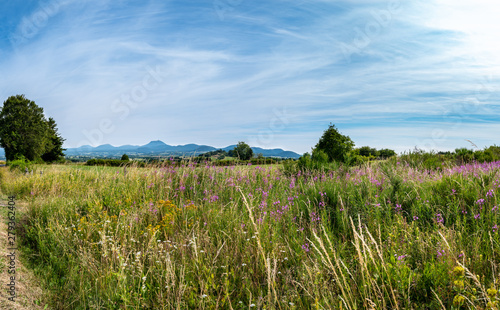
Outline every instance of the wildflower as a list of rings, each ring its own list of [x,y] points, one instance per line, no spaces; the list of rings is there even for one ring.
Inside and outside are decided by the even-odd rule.
[[[492,228],[492,229],[494,233],[498,230],[498,226],[495,224]]]
[[[479,199],[475,202],[477,203],[475,204],[482,205],[485,203],[485,199]]]
[[[463,305],[465,301],[465,297],[464,297],[460,295],[456,295],[453,300],[453,304],[455,307],[459,307]]]
[[[455,282],[454,280],[454,285],[458,290],[462,290],[464,287],[464,281],[462,280],[456,280]]]
[[[250,307],[255,307],[255,304],[251,304]]]
[[[402,211],[402,205],[398,204],[396,204],[395,208],[395,212],[397,212],[397,213]]]
[[[305,252],[309,252],[310,251],[309,246],[309,244],[307,243],[303,245],[302,244],[302,248]]]
[[[480,214],[478,214],[474,215],[475,220],[476,219],[479,219],[480,218]]]
[[[441,214],[439,213],[437,214],[436,215],[436,221],[439,223],[443,223],[444,221],[444,220]]]
[[[463,267],[459,266],[458,266],[453,269],[453,274],[458,277],[463,277],[465,275],[465,271]]]
[[[200,297],[205,298],[208,296],[205,294],[204,294]]]
[[[487,291],[488,296],[493,299],[497,294],[498,291],[497,290],[493,288],[489,288]]]
[[[438,250],[437,253],[437,258],[441,258],[440,257],[445,255],[445,251],[443,250]]]
[[[413,216],[413,220],[415,221],[419,219],[418,216]]]

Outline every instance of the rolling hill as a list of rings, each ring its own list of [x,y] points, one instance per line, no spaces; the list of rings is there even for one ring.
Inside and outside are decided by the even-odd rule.
[[[206,145],[190,144],[173,146],[167,144],[159,140],[157,140],[141,146],[126,145],[116,147],[109,144],[106,144],[95,147],[86,145],[76,148],[69,148],[64,152],[68,156],[85,156],[108,157],[113,157],[120,156],[125,153],[129,155],[147,155],[151,156],[170,155],[183,156],[198,155],[203,153],[220,149],[227,151],[234,149],[236,145],[232,145],[222,148],[217,148]],[[257,147],[252,147],[254,154],[261,154],[266,157],[298,158],[301,156],[294,152],[277,148],[275,149],[265,149]]]

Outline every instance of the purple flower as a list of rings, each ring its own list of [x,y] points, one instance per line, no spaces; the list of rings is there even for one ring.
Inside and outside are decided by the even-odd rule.
[[[302,244],[302,248],[305,252],[309,252],[310,251],[309,246],[309,244],[307,243],[303,245]]]
[[[437,257],[440,258],[440,257],[445,255],[445,251],[443,250],[438,250],[437,253]]]
[[[443,223],[444,221],[444,220],[441,214],[437,213],[439,214],[436,214],[436,221],[439,223]]]
[[[419,219],[418,216],[413,216],[413,220],[415,221]]]
[[[403,255],[397,256],[397,254],[394,254],[394,256],[398,259],[396,260],[401,261],[405,258],[406,258],[407,255]]]
[[[480,214],[476,214],[475,216],[474,214],[474,217],[476,220],[480,218]]]

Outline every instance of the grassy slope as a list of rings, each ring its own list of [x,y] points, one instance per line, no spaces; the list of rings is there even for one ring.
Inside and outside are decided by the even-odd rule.
[[[14,193],[29,203],[27,232],[24,247],[34,254],[32,264],[45,272],[44,280],[52,293],[52,306],[64,309],[110,309],[131,308],[179,309],[246,308],[309,309],[354,308],[402,309],[478,307],[494,306],[499,278],[498,194],[500,185],[498,164],[451,167],[442,172],[419,171],[405,165],[387,162],[377,166],[327,173],[310,173],[288,176],[273,168],[256,166],[232,168],[129,168],[127,174],[120,168],[57,166],[43,167],[44,174],[3,180],[4,192]]]
[[[19,310],[30,309],[43,309],[43,291],[39,282],[31,270],[27,269],[25,266],[26,261],[21,251],[16,251],[15,269],[16,273],[12,274],[8,273],[8,261],[7,256],[11,252],[7,249],[10,248],[8,241],[8,224],[9,210],[7,207],[8,197],[0,190],[0,269],[0,282],[5,289],[7,283],[10,283],[10,278],[15,275],[16,291],[17,297],[14,302],[7,299],[6,290],[3,289],[0,300],[0,309],[14,309]],[[19,225],[26,211],[27,204],[17,201],[16,206],[16,221]],[[0,170],[0,182],[3,177],[7,178],[8,173],[7,168],[3,167]],[[21,230],[17,230],[19,240]]]

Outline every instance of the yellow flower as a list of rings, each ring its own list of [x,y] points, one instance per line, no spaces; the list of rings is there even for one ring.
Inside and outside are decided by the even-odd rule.
[[[455,307],[459,307],[462,306],[465,301],[465,297],[464,297],[460,295],[456,295],[453,300],[453,304]]]
[[[460,280],[456,280],[455,282],[454,280],[454,284],[457,289],[462,290],[464,287],[464,281]]]
[[[453,273],[455,276],[462,277],[465,275],[465,271],[463,267],[459,266],[456,266],[453,271]]]
[[[489,288],[487,291],[487,293],[490,298],[494,298],[497,294],[498,291],[497,290],[493,288]]]

